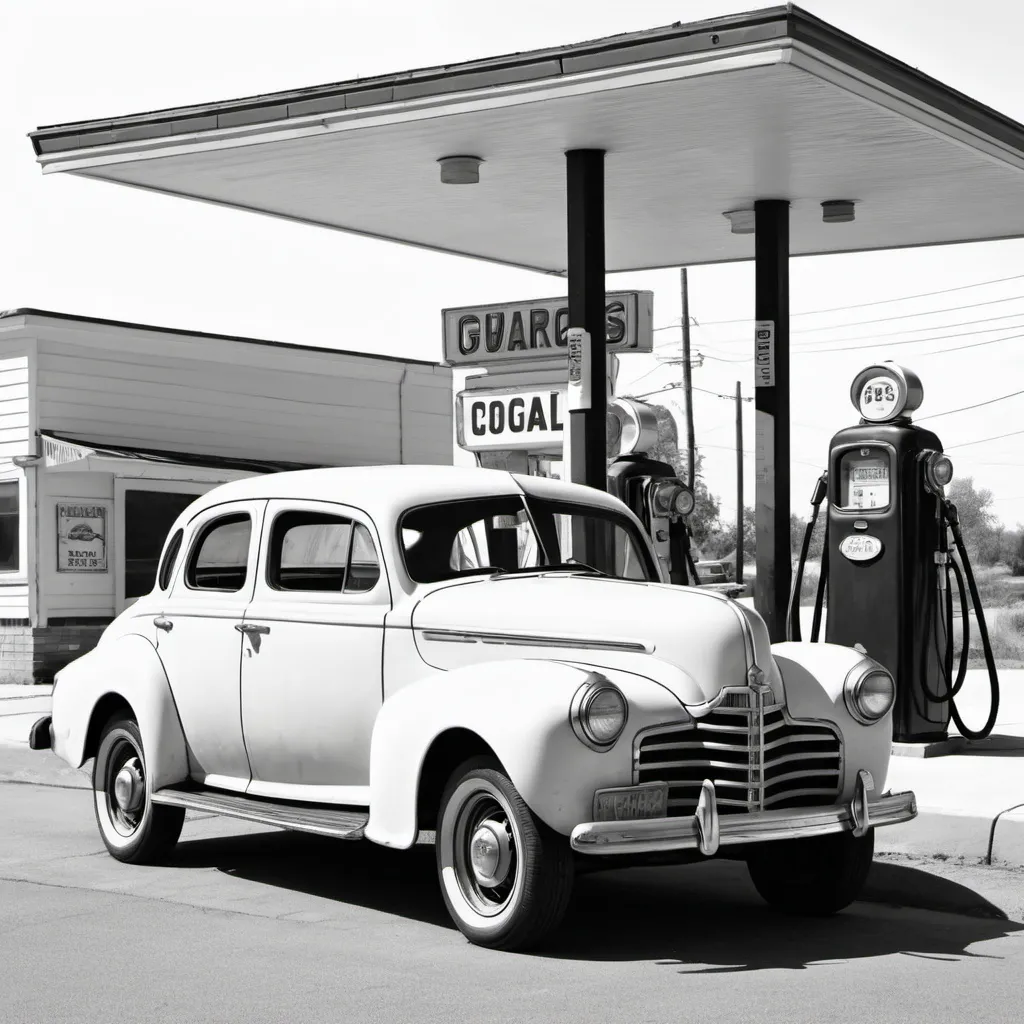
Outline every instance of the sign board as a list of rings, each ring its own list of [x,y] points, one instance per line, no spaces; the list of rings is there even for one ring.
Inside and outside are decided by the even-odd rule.
[[[458,444],[467,451],[512,450],[540,451],[560,448],[567,414],[565,388],[532,388],[519,388],[467,391],[457,394],[456,423]]]
[[[775,324],[772,320],[755,321],[755,387],[773,387],[775,383],[774,360]]]
[[[569,410],[574,411],[588,410],[592,407],[590,388],[590,337],[588,332],[579,328],[570,328],[567,333]]]
[[[93,502],[85,503],[58,502],[56,506],[57,526],[57,571],[63,573],[104,573],[108,571],[107,557],[108,545],[108,505]]]
[[[481,366],[541,360],[565,361],[568,344],[569,315],[567,298],[553,298],[503,304],[443,309],[443,359],[449,366]],[[653,291],[633,291],[606,294],[607,352],[651,352],[653,348]]]

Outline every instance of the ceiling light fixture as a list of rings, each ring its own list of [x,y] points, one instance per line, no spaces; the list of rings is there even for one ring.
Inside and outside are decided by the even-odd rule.
[[[440,168],[440,181],[445,184],[476,184],[480,181],[479,169],[482,159],[476,156],[462,155],[454,155],[441,158],[438,161]]]
[[[750,234],[754,233],[755,227],[755,213],[753,209],[740,209],[723,212],[723,216],[729,220],[731,225],[731,232],[734,234]]]
[[[822,219],[824,223],[842,223],[855,221],[855,203],[851,200],[829,200],[821,203],[822,211]]]

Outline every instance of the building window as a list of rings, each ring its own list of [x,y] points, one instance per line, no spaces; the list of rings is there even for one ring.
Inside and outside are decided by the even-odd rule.
[[[0,482],[0,572],[18,572],[20,565],[20,485],[18,481]]]

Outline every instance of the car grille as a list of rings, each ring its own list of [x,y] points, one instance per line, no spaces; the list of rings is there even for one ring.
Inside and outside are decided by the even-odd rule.
[[[839,796],[842,779],[842,746],[834,729],[814,723],[790,721],[780,706],[762,708],[751,690],[749,699],[734,690],[722,704],[705,716],[685,725],[660,728],[642,733],[634,753],[636,783],[660,781],[669,783],[669,815],[693,815],[704,780],[714,782],[719,813],[724,814],[835,803]]]

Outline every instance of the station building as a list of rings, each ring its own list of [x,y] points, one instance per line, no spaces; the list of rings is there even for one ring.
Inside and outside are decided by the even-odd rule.
[[[449,464],[453,461],[452,370],[434,363],[284,343],[177,330],[26,309],[0,312],[0,683],[49,682],[58,668],[89,650],[113,617],[150,589],[166,532],[180,511],[196,497],[219,484],[254,474],[312,467],[402,463]]]

